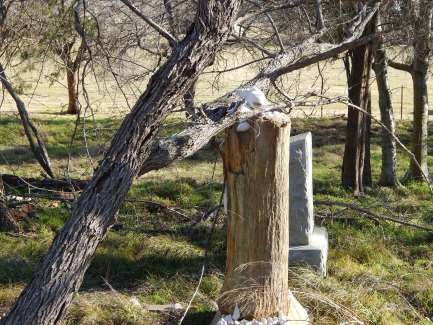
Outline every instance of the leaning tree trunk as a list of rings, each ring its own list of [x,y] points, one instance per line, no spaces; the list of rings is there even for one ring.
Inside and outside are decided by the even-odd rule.
[[[345,147],[342,170],[342,185],[352,189],[355,194],[363,192],[364,186],[371,186],[371,172],[369,154],[370,117],[353,106],[348,106],[348,118],[347,122]],[[348,85],[349,99],[352,104],[366,111],[370,110],[369,101],[370,92],[369,83],[370,73],[372,62],[371,44],[368,44],[349,51],[348,59],[350,62],[350,71],[348,71]],[[374,24],[370,22],[370,27],[366,29],[365,33],[371,33],[374,29]]]
[[[123,202],[134,179],[150,152],[152,143],[158,133],[161,123],[176,103],[190,87],[192,83],[211,61],[216,52],[226,40],[237,13],[240,0],[201,0],[199,6],[196,21],[191,29],[167,61],[154,75],[150,80],[147,88],[135,105],[132,111],[126,118],[117,132],[108,150],[90,182],[73,207],[72,214],[54,240],[52,245],[38,267],[31,281],[24,290],[7,316],[1,320],[0,324],[41,325],[60,324],[64,315],[81,283],[97,247],[114,221],[116,213]]]
[[[379,182],[380,185],[384,186],[399,187],[400,183],[397,176],[396,167],[396,142],[394,137],[395,133],[395,123],[392,103],[391,98],[391,93],[389,85],[388,68],[386,52],[381,39],[375,43],[374,54],[374,60],[373,69],[375,72],[379,98],[379,105],[381,117],[381,122],[385,125],[388,130],[382,129],[382,141],[381,145],[382,153],[382,157],[381,172]]]
[[[0,66],[0,80],[5,89],[6,89],[15,102],[24,130],[25,134],[27,138],[31,149],[35,157],[40,165],[43,169],[50,177],[54,178],[54,173],[52,169],[50,160],[43,140],[36,127],[31,120],[28,114],[25,104],[15,91],[12,85],[7,78],[6,73],[1,63]]]
[[[227,225],[227,251],[225,280],[221,296],[218,302],[220,310],[223,314],[231,314],[237,304],[241,312],[241,318],[250,319],[261,319],[280,313],[287,315],[289,310],[288,266],[289,232],[288,222],[289,188],[290,120],[282,114],[277,118],[257,120],[255,124],[260,130],[260,136],[253,129],[244,133],[236,133],[236,127],[232,127],[226,131],[224,151],[224,169],[226,188],[228,218]]]
[[[69,114],[75,114],[75,115],[79,113],[80,109],[78,98],[77,81],[77,71],[76,71],[72,68],[67,67],[66,72],[67,81],[68,95],[68,107],[66,113]]]

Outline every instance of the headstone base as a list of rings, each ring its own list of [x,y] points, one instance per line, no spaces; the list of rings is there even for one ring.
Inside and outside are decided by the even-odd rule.
[[[327,272],[328,239],[328,234],[325,228],[321,227],[315,227],[312,235],[311,240],[309,245],[295,246],[289,246],[289,266],[296,266],[303,265],[310,266],[324,276],[326,276]]]

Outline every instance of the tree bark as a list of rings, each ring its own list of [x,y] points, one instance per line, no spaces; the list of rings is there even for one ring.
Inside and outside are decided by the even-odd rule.
[[[430,38],[432,34],[432,25],[433,5],[430,0],[421,0],[416,11],[415,28],[417,35],[414,41],[414,59],[412,64],[413,70],[411,74],[413,82],[413,90],[414,114],[412,140],[412,151],[421,167],[421,171],[412,160],[407,174],[406,179],[424,180],[424,176],[429,177],[429,172],[427,163],[428,157],[428,111],[429,107],[428,96],[428,89],[427,85],[429,68],[429,58],[431,53],[430,44]]]
[[[168,16],[168,20],[171,34],[175,36],[176,35],[178,34],[174,18],[174,14],[173,10],[172,1],[170,0],[164,0],[164,6]]]
[[[428,76],[426,72],[422,71],[416,71],[412,72],[413,88],[414,115],[412,137],[411,141],[412,151],[421,167],[421,171],[418,167],[412,160],[410,166],[405,178],[406,180],[413,179],[422,181],[425,179],[423,175],[429,176],[429,172],[427,163],[428,155],[428,148],[427,144],[428,136],[428,97],[427,80]]]
[[[120,127],[91,181],[72,209],[72,214],[56,237],[48,252],[39,265],[31,281],[22,293],[9,313],[0,323],[4,325],[14,324],[30,324],[35,325],[60,324],[64,315],[81,283],[97,247],[115,220],[115,215],[125,198],[134,178],[138,173],[141,166],[148,156],[154,139],[164,118],[189,88],[198,76],[212,60],[215,53],[226,40],[239,7],[240,0],[201,0],[199,4],[198,11],[194,25],[167,61],[151,78],[146,89]]]
[[[369,115],[368,114],[365,118],[366,127],[365,125],[365,145],[364,162],[363,181],[363,185],[366,186],[371,187],[372,185],[371,159],[371,103],[371,94],[369,90],[367,106],[367,111]]]
[[[381,167],[381,172],[379,182],[380,185],[385,186],[396,187],[400,186],[396,170],[396,156],[397,152],[395,138],[392,136],[395,135],[395,123],[388,74],[388,61],[382,39],[378,39],[375,43],[374,52],[374,59],[373,70],[375,71],[376,79],[376,83],[378,88],[379,100],[379,105],[381,117],[381,121],[388,129],[388,131],[383,129],[381,135],[382,139],[381,148],[382,152]]]
[[[369,116],[361,112],[352,106],[348,106],[348,116],[346,132],[346,139],[342,170],[342,185],[352,189],[355,194],[363,193],[364,186],[371,186],[371,173],[369,152],[369,146],[370,120]],[[346,67],[348,74],[348,89],[350,102],[366,111],[370,111],[369,100],[370,94],[369,83],[370,73],[372,62],[372,57],[371,44],[367,44],[354,49],[350,50],[347,57],[351,67]],[[374,23],[371,21],[365,31],[366,36],[374,31]]]
[[[283,113],[277,118],[264,118],[254,121],[260,131],[259,137],[252,129],[245,133],[237,133],[235,127],[226,130],[224,153],[224,170],[226,187],[228,219],[227,224],[227,252],[225,280],[221,296],[218,302],[221,314],[231,314],[237,304],[241,312],[241,319],[262,319],[280,313],[289,315],[288,260],[289,236],[288,229],[290,126],[290,120]]]
[[[188,90],[183,97],[184,104],[187,118],[188,117],[195,117],[196,115],[194,100],[196,92],[197,80],[193,82],[193,84]]]
[[[429,60],[431,52],[430,44],[432,33],[432,28],[433,4],[431,0],[419,0],[413,2],[411,20],[410,22],[414,31],[413,46],[414,57],[411,64],[392,62],[391,67],[411,73],[413,85],[413,130],[411,140],[411,148],[417,162],[411,160],[409,168],[404,176],[404,180],[414,180],[425,181],[429,176],[428,164],[427,160],[428,156],[428,108],[429,108],[427,83],[429,74]]]
[[[79,102],[78,101],[77,80],[77,71],[72,68],[68,67],[66,69],[67,84],[68,92],[68,107],[66,113],[69,114],[78,114],[80,110]]]
[[[10,212],[8,207],[7,204],[2,175],[0,173],[0,231],[5,231],[20,232],[20,226],[16,220],[15,220]]]

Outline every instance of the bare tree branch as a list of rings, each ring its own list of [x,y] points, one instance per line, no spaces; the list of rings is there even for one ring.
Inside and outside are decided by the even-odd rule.
[[[342,202],[335,201],[315,200],[314,203],[315,205],[338,206],[346,208],[360,212],[366,215],[367,218],[377,221],[376,219],[389,221],[403,225],[419,229],[430,232],[433,232],[433,228],[428,227],[407,222],[398,219],[394,217],[384,216],[378,214],[353,204]]]
[[[160,139],[153,144],[151,152],[147,160],[143,163],[139,176],[152,170],[159,169],[167,166],[174,161],[189,157],[209,142],[210,139],[221,131],[237,122],[239,118],[246,118],[235,114],[227,114],[227,107],[236,107],[236,99],[230,97],[235,92],[233,91],[205,106],[204,111],[208,117],[207,119],[191,125],[179,134],[165,139]],[[272,58],[265,69],[255,77],[240,87],[252,86],[256,86],[266,93],[272,85],[272,81],[284,74],[298,69],[331,57],[354,47],[371,42],[375,35],[372,35],[360,38],[367,23],[373,16],[378,7],[375,5],[365,17],[362,23],[358,24],[350,38],[343,43],[322,45],[324,44],[316,42],[325,31],[325,29],[312,36],[303,43],[288,50],[285,53]],[[306,58],[305,53],[310,53]],[[251,117],[258,113],[252,113]]]
[[[319,30],[325,28],[323,13],[322,8],[322,1],[320,0],[316,0],[316,4],[315,2],[316,8],[316,28]]]
[[[282,52],[285,52],[285,47],[280,34],[276,25],[270,13],[266,13],[265,15],[266,15],[271,25],[274,30],[276,36],[280,47]]]
[[[142,19],[156,31],[163,37],[168,40],[169,43],[171,47],[175,47],[178,41],[177,42],[176,38],[167,31],[165,29],[155,22],[150,18],[145,15],[128,0],[119,0],[124,4],[130,9],[138,16]]]
[[[25,104],[18,95],[11,84],[8,80],[3,67],[0,62],[0,81],[3,86],[8,92],[15,102],[21,119],[26,136],[29,142],[30,147],[40,165],[43,169],[50,177],[54,177],[54,175],[49,158],[45,145],[37,129],[29,117]]]
[[[285,4],[280,6],[272,6],[266,7],[260,10],[237,18],[236,23],[236,24],[240,24],[245,21],[269,12],[275,11],[292,8],[297,7],[307,2],[305,1],[307,0],[291,0],[293,1],[289,1]]]
[[[388,59],[388,65],[395,69],[404,71],[410,73],[412,73],[413,69],[412,65],[401,63],[395,61],[391,59]]]

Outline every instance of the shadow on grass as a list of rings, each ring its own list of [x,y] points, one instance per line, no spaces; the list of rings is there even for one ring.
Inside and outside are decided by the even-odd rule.
[[[215,312],[209,311],[197,311],[191,310],[185,318],[182,324],[187,325],[197,325],[210,324],[213,319],[215,315]]]
[[[157,252],[138,258],[134,260],[114,254],[108,253],[102,254],[98,252],[87,273],[81,290],[86,290],[104,286],[103,278],[105,279],[117,289],[121,290],[133,288],[151,278],[164,279],[168,279],[180,274],[184,276],[196,276],[198,271],[204,260],[203,256],[177,256],[167,248],[166,252]]]

